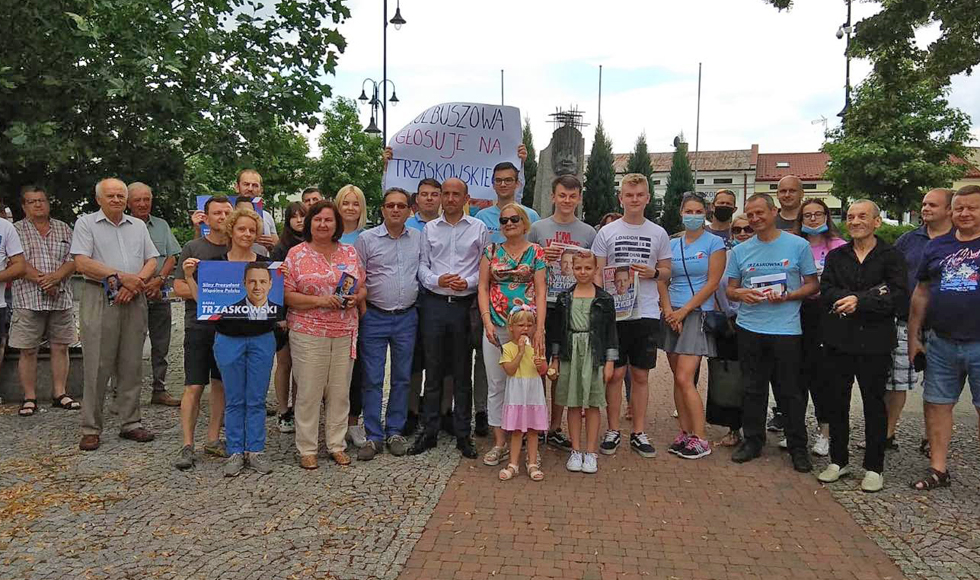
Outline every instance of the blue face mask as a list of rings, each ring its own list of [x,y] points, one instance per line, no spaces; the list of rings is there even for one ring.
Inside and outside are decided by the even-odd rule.
[[[820,226],[816,228],[808,227],[810,226],[803,225],[801,229],[802,233],[809,235],[816,235],[824,233],[830,230],[826,222]]]
[[[692,215],[690,214],[686,214],[682,216],[683,225],[687,231],[695,231],[704,227],[705,221],[705,216],[697,214]]]

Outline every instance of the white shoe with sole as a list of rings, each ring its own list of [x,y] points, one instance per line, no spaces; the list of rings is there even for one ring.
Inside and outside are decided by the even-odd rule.
[[[861,489],[865,492],[872,493],[880,491],[883,487],[883,475],[879,473],[867,470],[861,484]]]
[[[851,470],[849,466],[846,465],[841,467],[836,464],[831,463],[828,467],[817,476],[818,480],[824,483],[829,483],[838,481],[840,478],[845,477],[851,474]]]
[[[818,433],[815,438],[815,441],[812,448],[812,453],[818,456],[825,457],[829,455],[830,439]]]

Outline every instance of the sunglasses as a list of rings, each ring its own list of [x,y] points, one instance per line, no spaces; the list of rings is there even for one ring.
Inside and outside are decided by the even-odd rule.
[[[733,234],[740,234],[742,233],[753,234],[754,230],[749,226],[742,227],[736,226],[732,226],[731,230]]]
[[[408,209],[408,205],[403,203],[399,203],[389,202],[391,203],[386,203],[382,206],[386,209],[392,210],[395,209],[403,210]]]
[[[499,220],[500,225],[505,225],[508,223],[518,224],[521,220],[520,216],[515,215],[508,217],[500,217]]]

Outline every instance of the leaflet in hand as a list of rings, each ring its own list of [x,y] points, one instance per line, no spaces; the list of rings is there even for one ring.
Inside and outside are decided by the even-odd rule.
[[[214,196],[211,195],[198,195],[196,198],[197,211],[205,211],[205,203]],[[253,210],[261,216],[263,215],[263,200],[259,198],[251,198]],[[201,223],[200,228],[202,237],[208,235],[210,229],[206,223]],[[237,202],[238,196],[227,196],[233,208],[237,209]]]
[[[547,275],[548,289],[547,302],[556,302],[558,295],[576,285],[576,281],[572,271],[572,257],[574,253],[588,250],[571,244],[555,243],[551,243],[548,249],[557,248],[563,250],[558,260],[548,264]]]
[[[753,276],[749,277],[748,282],[750,288],[762,292],[767,298],[780,297],[787,291],[787,277],[786,273],[778,273],[776,274]]]
[[[284,294],[283,277],[279,268],[282,262],[249,262],[203,261],[198,264],[198,286],[197,319],[205,321],[230,320],[230,319],[263,321],[281,319],[283,315],[283,300]]]
[[[341,299],[345,308],[349,306],[358,287],[358,281],[356,277],[344,271],[338,281],[335,291],[335,296]]]
[[[114,305],[118,295],[123,286],[119,276],[114,273],[103,279],[103,287],[107,300],[109,306]]]
[[[639,311],[637,304],[638,273],[634,271],[627,265],[608,266],[603,269],[603,289],[612,295],[615,307],[617,321],[639,319]]]

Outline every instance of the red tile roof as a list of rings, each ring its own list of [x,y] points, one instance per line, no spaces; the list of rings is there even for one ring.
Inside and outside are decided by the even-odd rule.
[[[955,164],[963,164],[967,165],[967,170],[963,178],[971,178],[973,179],[980,178],[980,155],[980,148],[974,147],[969,147],[967,153],[966,160],[955,156],[950,156],[950,161]]]
[[[794,175],[803,180],[811,181],[822,180],[830,159],[828,154],[821,152],[814,152],[810,153],[773,153],[759,154],[756,176],[756,181],[778,181],[788,175]],[[777,167],[777,163],[788,163],[788,167]]]
[[[758,154],[758,145],[753,145],[751,149],[740,150],[699,151],[697,155],[692,151],[688,151],[688,158],[693,169],[696,157],[699,171],[729,171],[750,170],[754,168],[755,158]],[[653,172],[669,172],[672,162],[673,152],[657,152],[650,155]],[[617,173],[625,173],[631,153],[614,154],[614,167]]]

